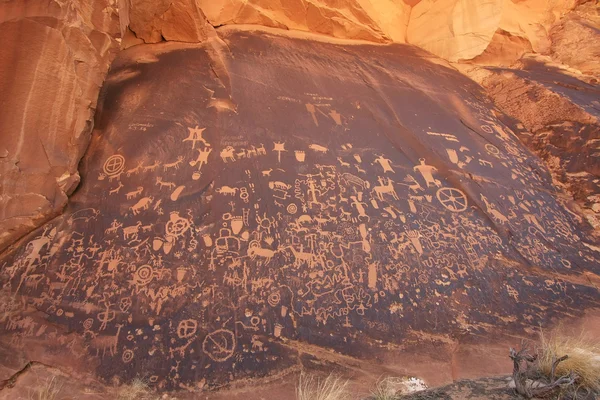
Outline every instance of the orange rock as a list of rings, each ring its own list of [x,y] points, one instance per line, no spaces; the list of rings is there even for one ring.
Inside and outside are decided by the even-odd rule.
[[[121,29],[124,39],[123,44],[124,48],[140,43],[155,43],[163,41],[200,42],[214,35],[214,29],[206,20],[204,14],[195,1],[191,0],[168,1],[164,0],[150,2],[138,0],[119,0],[119,10],[121,22]]]
[[[0,250],[61,210],[67,202],[67,197],[79,183],[78,163],[87,146],[93,125],[92,120],[99,91],[116,47],[117,17],[107,1],[72,1],[64,2],[42,0],[29,2],[5,2],[1,5],[0,36],[0,82],[2,104],[0,114]]]

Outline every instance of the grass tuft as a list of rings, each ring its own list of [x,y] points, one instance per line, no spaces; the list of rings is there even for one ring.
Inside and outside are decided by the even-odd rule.
[[[157,400],[161,398],[152,392],[146,381],[140,378],[135,378],[130,384],[121,386],[118,389],[116,400]]]
[[[567,359],[557,365],[555,375],[558,377],[569,374],[570,370],[574,372],[580,377],[579,384],[596,392],[600,391],[600,343],[589,336],[582,333],[576,336],[566,335],[560,327],[547,335],[540,333],[540,348],[538,352],[538,360],[540,372],[550,377],[553,361],[565,355],[569,355]]]
[[[34,393],[30,393],[29,398],[31,400],[58,400],[63,387],[63,384],[59,382],[56,376],[52,376],[51,378],[47,378],[43,385],[35,389]]]
[[[323,379],[302,373],[300,376],[298,384],[296,388],[296,400],[350,400],[350,393],[348,389],[348,381],[341,378],[341,377],[331,374],[327,378]]]
[[[393,400],[397,399],[397,395],[400,389],[403,385],[402,379],[395,377],[387,377],[377,381],[374,386],[371,390],[371,398],[374,400]]]

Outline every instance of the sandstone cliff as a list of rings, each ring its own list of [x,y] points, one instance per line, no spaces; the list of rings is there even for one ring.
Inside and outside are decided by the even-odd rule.
[[[61,211],[67,202],[67,197],[79,183],[78,163],[88,145],[97,98],[117,44],[112,35],[118,34],[118,18],[107,1],[71,1],[65,2],[43,0],[27,2],[3,1],[0,5],[0,84],[2,106],[0,110],[0,251],[20,237]]]

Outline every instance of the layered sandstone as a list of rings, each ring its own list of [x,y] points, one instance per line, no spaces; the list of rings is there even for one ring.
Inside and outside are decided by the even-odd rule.
[[[67,202],[67,197],[79,183],[78,163],[87,147],[93,124],[93,117],[99,91],[117,45],[113,36],[118,33],[118,18],[108,1],[67,1],[40,0],[24,2],[4,1],[0,4],[0,83],[2,106],[0,110],[0,250],[61,211]]]

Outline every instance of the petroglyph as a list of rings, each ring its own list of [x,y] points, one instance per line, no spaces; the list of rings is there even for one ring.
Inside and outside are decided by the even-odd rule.
[[[433,82],[429,91],[411,90],[412,98],[432,121],[414,120],[414,110],[393,96],[383,102],[362,79],[355,80],[358,58],[316,42],[310,45],[336,52],[346,87],[340,91],[333,79],[321,80],[318,87],[299,70],[246,53],[241,55],[267,70],[269,78],[300,77],[281,86],[245,70],[231,60],[238,113],[225,116],[206,107],[205,88],[221,85],[179,63],[189,56],[199,65],[210,65],[202,49],[161,54],[161,61],[137,66],[147,72],[189,81],[190,89],[148,97],[142,104],[119,103],[102,126],[82,163],[85,175],[65,214],[23,240],[23,244],[0,258],[2,291],[1,340],[15,344],[46,340],[53,342],[52,351],[79,351],[79,357],[97,366],[101,379],[125,381],[144,375],[157,390],[191,387],[201,380],[211,389],[235,379],[272,373],[295,363],[295,355],[279,343],[285,339],[302,340],[360,356],[419,337],[420,333],[452,337],[473,332],[483,336],[493,328],[520,332],[561,315],[575,315],[598,299],[597,289],[570,277],[597,270],[600,254],[578,226],[573,214],[560,205],[551,181],[486,104],[461,90],[470,118],[485,132],[485,139],[449,116],[431,97],[440,86],[455,85],[451,69],[435,76],[436,65],[424,68],[409,56],[395,74],[407,68]],[[144,143],[127,137],[132,112],[140,119],[144,109]],[[293,48],[317,64],[320,52],[304,53],[296,46],[281,46],[260,55],[267,58]],[[382,90],[393,92],[399,85],[393,74],[379,74]],[[107,102],[118,102],[122,95],[120,84],[108,82]],[[288,98],[287,86],[303,100],[269,103],[269,99]],[[383,118],[393,109],[404,128]],[[505,315],[528,315],[527,319],[505,323]],[[277,46],[269,36],[251,39]],[[552,313],[542,305],[557,303]],[[228,46],[241,46],[235,39]]]

